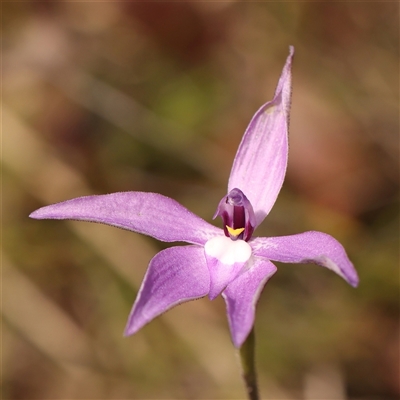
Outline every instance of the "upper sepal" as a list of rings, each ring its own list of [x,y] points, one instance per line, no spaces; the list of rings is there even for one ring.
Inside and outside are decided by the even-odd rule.
[[[234,160],[228,184],[228,193],[234,188],[239,188],[247,197],[253,206],[256,218],[256,227],[260,224],[270,211],[275,202],[283,183],[287,167],[288,151],[288,130],[291,89],[291,66],[294,49],[290,46],[290,52],[278,83],[273,100],[263,105],[255,114],[245,132]]]

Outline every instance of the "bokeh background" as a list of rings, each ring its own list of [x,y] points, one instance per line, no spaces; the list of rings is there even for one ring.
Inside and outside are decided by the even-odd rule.
[[[244,399],[237,355],[231,343],[222,299],[203,299],[178,306],[127,339],[121,335],[149,259],[165,245],[140,235],[92,223],[30,220],[27,215],[40,206],[82,195],[134,190],[158,192],[174,198],[209,222],[224,191],[239,140],[255,111],[272,96],[290,44],[295,46],[289,163],[286,181],[273,211],[258,230],[257,235],[283,235],[318,229],[334,236],[344,244],[362,279],[358,289],[353,289],[331,272],[313,265],[282,265],[264,290],[257,308],[256,337],[260,387],[264,399],[371,399],[399,399],[398,143],[399,125],[399,4],[395,2],[110,2],[2,2],[2,95],[3,169],[2,222],[3,233],[2,284],[2,399]]]

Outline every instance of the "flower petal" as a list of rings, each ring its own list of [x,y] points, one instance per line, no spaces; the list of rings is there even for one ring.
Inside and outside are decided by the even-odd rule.
[[[43,207],[33,212],[30,217],[38,219],[71,219],[103,223],[151,236],[159,240],[168,242],[179,241],[184,241],[195,244],[204,245],[207,240],[216,235],[220,235],[222,230],[208,223],[172,199],[156,193],[136,192],[120,192],[111,194],[94,196],[86,196]]]
[[[255,308],[259,297],[266,282],[270,279],[277,269],[269,260],[257,257],[252,258],[254,263],[251,267],[228,285],[222,295],[226,302],[229,324],[233,342],[237,348],[241,347],[251,330],[253,326],[255,317]]]
[[[209,240],[205,245],[205,254],[210,276],[210,285],[209,298],[212,300],[218,296],[221,292],[231,281],[235,279],[245,266],[251,255],[252,250],[249,244],[243,240],[236,240],[234,241],[225,236],[218,236]]]
[[[291,89],[291,65],[294,49],[290,46],[290,52],[280,78],[273,100],[263,105],[256,113],[252,119],[243,137],[234,160],[228,185],[228,193],[235,188],[240,189],[250,201],[256,215],[257,227],[270,211],[275,202],[283,183],[287,165],[288,151],[288,125]]]
[[[278,261],[286,263],[315,263],[332,270],[348,282],[351,286],[355,287],[359,284],[359,279],[356,271],[353,265],[349,259],[342,245],[330,235],[320,232],[311,231],[289,236],[262,238],[255,238],[251,243],[254,253],[259,256],[265,257],[273,261]]]
[[[204,255],[203,248],[198,246],[175,246],[164,250],[155,255],[150,264],[129,317],[125,331],[125,335],[130,335],[135,333],[145,325],[160,314],[181,303],[198,298],[203,297],[208,293],[210,283],[209,274]]]

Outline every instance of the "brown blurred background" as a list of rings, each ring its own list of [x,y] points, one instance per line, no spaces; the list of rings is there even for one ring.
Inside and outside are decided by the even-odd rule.
[[[236,354],[230,340],[223,301],[203,299],[177,307],[149,324],[133,337],[122,338],[123,328],[150,258],[165,245],[136,234],[96,224],[29,220],[29,213],[40,206],[82,195],[132,190],[155,191],[174,198],[210,222],[220,198],[225,194],[231,163],[244,130],[258,106],[271,99],[290,44],[295,46],[289,164],[286,182],[272,212],[255,234],[260,235],[282,235],[317,229],[332,234],[344,244],[362,279],[358,289],[354,289],[329,271],[310,265],[279,265],[279,271],[264,290],[257,308],[256,337],[260,387],[264,399],[373,399],[399,399],[398,139],[399,129],[399,4],[394,2],[86,2],[3,2],[2,9],[3,247],[2,270],[2,395],[4,399],[244,399],[244,395]]]

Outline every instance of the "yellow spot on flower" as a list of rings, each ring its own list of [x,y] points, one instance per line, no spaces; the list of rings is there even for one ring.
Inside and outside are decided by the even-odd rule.
[[[235,236],[235,237],[239,235],[243,232],[245,228],[240,228],[234,229],[226,225],[226,227],[230,235]]]

